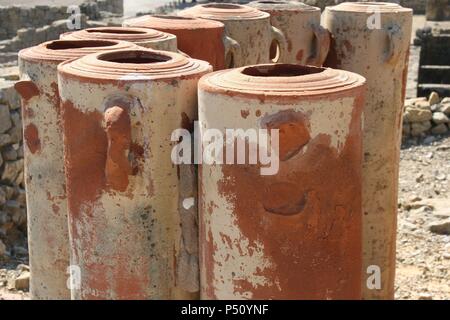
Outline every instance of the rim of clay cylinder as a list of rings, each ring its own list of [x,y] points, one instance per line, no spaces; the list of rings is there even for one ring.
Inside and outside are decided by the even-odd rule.
[[[138,47],[134,44],[129,42],[114,40],[55,40],[51,41],[45,42],[36,46],[21,50],[19,53],[19,57],[24,60],[45,61],[50,61],[59,63],[64,61],[81,57],[96,52],[132,48]]]
[[[232,20],[255,19],[260,19],[269,18],[270,14],[249,6],[231,3],[209,3],[198,5],[193,7],[179,12],[179,16],[193,16],[201,18],[217,20]]]
[[[372,15],[375,12],[387,13],[406,12],[411,12],[412,14],[412,9],[403,7],[397,3],[381,2],[344,2],[334,6],[327,6],[325,9],[335,11],[346,11],[359,13],[363,13]]]
[[[232,96],[237,95],[246,96],[254,98],[255,96],[261,99],[269,98],[292,97],[305,97],[310,96],[319,97],[364,87],[366,80],[363,76],[352,72],[342,70],[301,65],[289,64],[262,64],[214,72],[205,76],[200,80],[199,87],[210,92],[217,92]]]
[[[282,1],[260,0],[259,0],[248,3],[250,4],[247,5],[256,8],[260,10],[271,10],[275,11],[280,10],[286,11],[307,12],[320,12],[320,8],[312,6],[306,4],[301,2],[287,1]]]
[[[61,63],[58,67],[59,74],[80,79],[84,79],[91,82],[144,81],[159,79],[183,77],[184,78],[211,70],[211,66],[207,62],[188,58],[183,55],[173,52],[162,51],[143,49],[125,49],[95,53],[85,56],[79,59],[68,61]]]
[[[183,29],[224,29],[224,24],[219,21],[198,18],[186,16],[164,15],[147,15],[136,18],[131,19],[124,21],[124,25],[128,26],[146,28],[158,28],[178,30]]]
[[[124,27],[98,27],[96,28],[90,28],[73,32],[62,38],[63,39],[73,39],[71,38],[80,39],[118,40],[134,42],[153,41],[164,40],[176,37],[164,32],[152,29],[146,28]]]

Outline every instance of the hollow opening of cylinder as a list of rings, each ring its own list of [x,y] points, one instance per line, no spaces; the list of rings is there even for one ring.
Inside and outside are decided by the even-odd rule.
[[[391,3],[377,2],[366,2],[362,3],[358,3],[359,5],[370,6],[380,6],[391,5]]]
[[[357,3],[357,5],[370,6],[381,6],[392,5],[392,3],[378,2],[365,2],[361,3]]]
[[[59,50],[76,49],[94,47],[104,47],[113,46],[117,44],[118,43],[113,41],[99,40],[76,40],[78,41],[70,40],[57,40],[52,42],[51,42],[46,45],[46,48],[52,50]]]
[[[242,70],[242,74],[250,76],[259,77],[292,77],[301,76],[320,73],[326,69],[322,68],[310,66],[297,65],[289,64],[275,64],[273,65],[264,65],[247,67]]]
[[[110,62],[128,64],[148,64],[165,62],[171,60],[172,58],[171,56],[158,53],[154,52],[140,51],[136,51],[130,50],[132,51],[125,51],[111,52],[103,54],[98,57],[99,60]]]
[[[229,9],[234,10],[243,8],[242,7],[242,6],[235,4],[207,4],[202,6],[205,8],[209,8],[222,9]]]
[[[259,1],[255,1],[258,3],[263,4],[287,4],[290,2],[284,1],[268,1],[263,0]]]
[[[118,28],[116,29],[86,29],[86,32],[91,33],[95,33],[114,34],[145,34],[145,32],[144,31],[125,29]]]
[[[197,18],[191,17],[178,16],[170,15],[153,15],[151,16],[157,18],[161,19],[176,20],[194,20]]]

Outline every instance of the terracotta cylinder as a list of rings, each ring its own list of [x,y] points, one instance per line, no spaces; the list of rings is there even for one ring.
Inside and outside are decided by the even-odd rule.
[[[118,40],[131,42],[140,46],[157,50],[162,50],[176,52],[177,50],[177,39],[175,35],[155,30],[140,28],[109,27],[99,27],[97,28],[90,28],[62,34],[59,38],[70,40],[70,39],[79,40],[91,39],[94,40]]]
[[[191,8],[180,11],[178,15],[185,16],[191,16],[224,22],[226,34],[233,39],[239,44],[241,51],[240,58],[235,56],[232,64],[234,67],[271,62],[270,53],[271,45],[278,46],[279,55],[273,59],[273,62],[277,62],[279,58],[284,55],[287,48],[287,42],[283,33],[278,29],[270,25],[270,14],[245,5],[218,3],[210,3],[195,6]]]
[[[70,299],[70,292],[67,286],[69,259],[69,237],[67,227],[67,217],[65,183],[63,163],[63,152],[59,98],[57,80],[57,65],[61,62],[101,50],[126,48],[134,45],[126,42],[110,41],[70,41],[58,40],[44,43],[40,45],[19,51],[19,62],[21,81],[17,82],[15,86],[22,98],[22,112],[24,132],[25,179],[27,200],[29,259],[31,270],[30,291],[33,299]]]
[[[170,141],[173,130],[180,128],[189,128],[197,116],[197,84],[200,77],[211,70],[211,66],[204,61],[189,59],[178,53],[144,50],[122,50],[87,56],[72,62],[61,64],[58,69],[63,112],[64,141],[69,221],[71,240],[71,257],[81,270],[80,288],[71,291],[74,299],[184,299],[195,298],[198,294],[198,272],[196,226],[196,206],[186,211],[181,205],[185,196],[194,197],[195,192],[192,181],[192,167],[178,167],[171,161],[171,151],[176,142]]]
[[[359,73],[366,77],[368,90],[364,113],[363,210],[363,245],[364,257],[362,286],[364,299],[393,299],[394,293],[397,211],[399,152],[401,141],[403,106],[405,95],[412,22],[412,10],[392,3],[343,3],[337,6],[325,8],[324,24],[332,36],[332,48],[325,65]]]
[[[183,52],[193,58],[207,61],[213,66],[214,70],[221,70],[229,67],[233,67],[233,61],[239,61],[241,52],[239,44],[236,41],[225,35],[225,29],[224,24],[218,21],[188,17],[162,15],[148,16],[149,15],[131,19],[124,21],[124,26],[148,28],[159,30],[173,34],[177,36],[178,48]]]
[[[249,5],[270,14],[270,20],[272,25],[282,31],[287,40],[287,49],[277,62],[318,66],[322,65],[328,53],[330,42],[329,34],[325,29],[320,26],[321,13],[320,8],[310,6],[300,2],[288,1],[271,1],[262,0],[249,3]],[[276,52],[272,50],[272,57],[276,56]]]
[[[237,164],[236,160],[231,164],[203,163],[199,177],[199,196],[201,295],[202,299],[361,299],[361,181],[362,141],[361,116],[365,92],[364,77],[345,71],[295,65],[278,64],[253,66],[212,73],[202,78],[199,85],[199,117],[201,132],[205,140],[209,129],[217,129],[230,141],[225,129],[260,130],[279,130],[279,153],[279,168],[268,174],[262,172],[261,152],[266,153],[268,145],[261,140],[251,142],[244,154],[250,154],[250,146],[256,146],[259,153],[257,164]],[[228,143],[226,148],[235,149]],[[272,141],[271,149],[276,150]]]

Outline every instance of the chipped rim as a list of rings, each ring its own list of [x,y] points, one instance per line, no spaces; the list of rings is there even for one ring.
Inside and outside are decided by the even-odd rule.
[[[352,72],[342,70],[301,65],[287,64],[262,64],[214,72],[204,76],[200,81],[199,88],[208,92],[220,93],[231,95],[235,94],[247,96],[282,97],[296,97],[317,96],[322,97],[326,94],[347,92],[346,91],[364,87],[366,80],[363,76]]]
[[[321,12],[320,8],[313,6],[311,6],[301,2],[288,1],[258,0],[249,3],[248,5],[263,11],[274,11],[281,10],[285,11],[304,12],[310,13],[311,12]]]
[[[174,35],[153,29],[146,28],[128,27],[99,27],[95,28],[90,28],[77,31],[71,33],[67,35],[66,39],[70,39],[73,38],[83,40],[87,39],[110,40],[117,40],[133,42],[156,41],[170,39],[175,37]]]
[[[263,19],[270,18],[270,14],[249,6],[231,3],[208,3],[195,6],[191,8],[179,12],[179,16],[193,16],[206,19],[210,19],[222,21],[232,20]]]
[[[124,21],[124,25],[128,26],[144,28],[160,28],[177,30],[182,29],[224,29],[224,24],[218,21],[212,20],[203,19],[199,18],[185,16],[165,15],[147,15],[136,18],[130,19]]]
[[[373,14],[375,9],[382,13],[411,13],[412,15],[413,10],[409,8],[402,7],[401,5],[395,3],[383,2],[344,2],[334,6],[327,6],[326,10],[334,11],[347,12],[351,12],[369,14]]]
[[[53,40],[28,48],[24,49],[19,52],[19,58],[24,60],[33,61],[47,61],[56,63],[60,63],[68,60],[77,58],[96,52],[132,48],[136,48],[137,46],[130,42],[115,40]]]
[[[86,80],[92,82],[112,82],[121,81],[132,82],[154,80],[180,77],[185,78],[208,72],[212,69],[209,63],[201,60],[191,59],[174,52],[150,50],[142,48],[137,49],[127,49],[102,52],[87,55],[79,59],[67,61],[58,65],[58,73],[63,76]],[[137,64],[135,60],[142,60]]]

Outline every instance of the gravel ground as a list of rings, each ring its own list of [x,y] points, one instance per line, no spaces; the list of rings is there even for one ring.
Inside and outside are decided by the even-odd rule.
[[[406,145],[401,152],[400,173],[399,215],[397,249],[396,299],[450,299],[450,204],[450,136],[440,140],[431,142],[431,138],[426,139],[431,143],[418,145]],[[441,225],[444,230],[438,234],[430,231],[430,225]],[[445,228],[444,222],[448,222]]]

